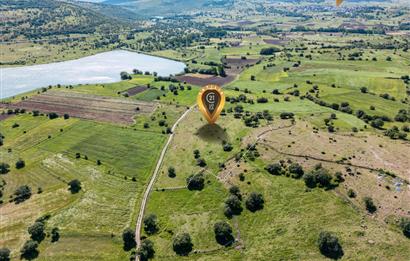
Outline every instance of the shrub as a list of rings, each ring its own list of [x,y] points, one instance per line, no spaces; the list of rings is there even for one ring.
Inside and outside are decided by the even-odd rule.
[[[356,196],[356,194],[354,190],[350,189],[347,191],[347,193],[348,197],[353,198],[357,197]]]
[[[9,261],[10,259],[10,250],[7,248],[0,248],[0,261]]]
[[[252,212],[255,212],[259,210],[263,209],[264,205],[264,199],[262,194],[254,192],[252,192],[247,199],[245,203],[246,204],[246,208]]]
[[[23,202],[31,197],[32,193],[31,194],[31,189],[29,186],[25,185],[23,185],[16,189],[15,193],[14,191],[15,198],[14,196],[14,200],[16,204]]]
[[[202,190],[204,187],[204,183],[205,181],[203,176],[200,172],[199,174],[192,175],[187,178],[186,180],[188,189],[191,190]]]
[[[143,221],[144,225],[144,229],[146,233],[150,235],[156,233],[158,230],[157,217],[155,214],[151,214],[147,216],[146,216]]]
[[[364,200],[365,206],[367,211],[371,213],[373,213],[377,211],[377,208],[374,203],[372,198],[368,197],[366,197],[362,200]]]
[[[140,258],[141,261],[145,261],[149,259],[153,258],[155,253],[154,246],[153,242],[148,239],[145,239],[141,244],[139,249],[138,250],[137,254]]]
[[[19,159],[16,163],[15,165],[16,169],[20,169],[25,167],[25,161],[21,159]]]
[[[280,118],[283,119],[290,119],[294,117],[294,113],[290,112],[283,112],[280,114]]]
[[[215,238],[218,244],[225,246],[229,246],[233,244],[234,240],[234,238],[232,234],[232,229],[230,225],[227,222],[221,221],[214,224],[214,228]]]
[[[181,256],[185,256],[189,254],[192,250],[193,246],[191,238],[189,234],[187,233],[181,233],[177,235],[176,235],[173,240],[173,249],[175,253]]]
[[[325,231],[322,231],[319,236],[318,242],[318,246],[321,253],[325,256],[334,259],[338,259],[342,257],[344,253],[342,247],[339,243],[339,241],[337,237],[329,232]]]
[[[66,119],[66,120],[70,118],[69,114],[64,114],[64,119]]]
[[[10,167],[9,164],[5,163],[0,163],[0,174],[5,174],[9,172],[10,171]]]
[[[223,150],[226,152],[228,152],[232,151],[233,147],[230,143],[225,143],[223,146]]]
[[[135,233],[132,229],[128,228],[126,228],[123,232],[122,236],[123,242],[123,249],[126,251],[132,250],[131,249],[136,247],[135,237]]]
[[[201,158],[198,158],[197,161],[197,165],[201,167],[205,167],[207,164],[205,160]]]
[[[38,221],[36,222],[28,228],[28,232],[31,236],[32,239],[38,242],[40,242],[44,239],[45,235],[44,231],[45,227],[45,224],[42,222],[38,222]]]
[[[73,180],[72,180],[68,183],[70,192],[73,194],[78,193],[81,189],[81,182],[79,180],[75,179]]]

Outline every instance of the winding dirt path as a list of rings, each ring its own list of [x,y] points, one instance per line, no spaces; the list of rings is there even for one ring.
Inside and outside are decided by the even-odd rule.
[[[182,114],[174,124],[172,127],[172,132],[169,137],[165,145],[162,150],[154,171],[149,182],[144,194],[137,220],[135,234],[135,240],[137,244],[137,250],[141,243],[141,232],[142,222],[148,198],[152,190],[154,184],[157,177],[164,158],[166,152],[174,136],[175,130],[177,126],[188,114],[190,112],[197,106],[195,104]],[[139,261],[139,257],[137,254],[135,261]]]

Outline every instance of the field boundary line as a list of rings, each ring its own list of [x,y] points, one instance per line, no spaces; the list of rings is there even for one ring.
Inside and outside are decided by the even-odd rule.
[[[137,250],[141,243],[141,232],[142,222],[147,202],[150,194],[153,188],[153,186],[157,177],[164,158],[168,148],[175,134],[175,130],[178,125],[196,106],[196,104],[184,112],[178,119],[174,124],[171,129],[171,133],[165,145],[162,150],[154,171],[149,182],[147,187],[144,193],[143,198],[138,216],[137,221],[135,232],[135,240],[137,244]],[[134,260],[139,261],[139,257],[137,254]]]

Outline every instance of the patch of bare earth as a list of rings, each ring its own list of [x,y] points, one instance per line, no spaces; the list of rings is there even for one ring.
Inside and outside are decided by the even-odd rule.
[[[155,110],[157,104],[151,102],[135,101],[127,99],[117,98],[70,92],[58,91],[48,91],[17,103],[7,105],[7,107],[12,109],[16,108],[25,109],[29,111],[38,111],[42,113],[49,113],[54,112],[60,115],[67,114],[73,117],[122,124],[131,124],[135,121],[133,119],[136,114],[143,113],[150,113]]]

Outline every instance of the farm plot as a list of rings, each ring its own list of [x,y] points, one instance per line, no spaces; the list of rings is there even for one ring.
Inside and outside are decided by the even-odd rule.
[[[125,93],[123,94],[127,94],[129,96],[134,96],[148,89],[148,87],[146,86],[136,86],[131,88],[130,88],[123,92]]]
[[[133,118],[138,113],[149,113],[155,110],[157,104],[146,102],[92,95],[58,91],[48,91],[48,92],[35,96],[27,100],[19,102],[8,106],[12,108],[19,108],[29,110],[37,110],[43,113],[47,113],[54,112],[58,114],[68,114],[73,117],[123,124],[131,124],[134,122]]]
[[[188,75],[178,76],[176,77],[179,81],[188,83],[189,84],[200,86],[204,86],[208,84],[215,84],[221,86],[225,85],[231,82],[235,79],[235,75],[229,75],[225,77],[216,76],[208,75],[205,76],[201,74],[190,74]]]

